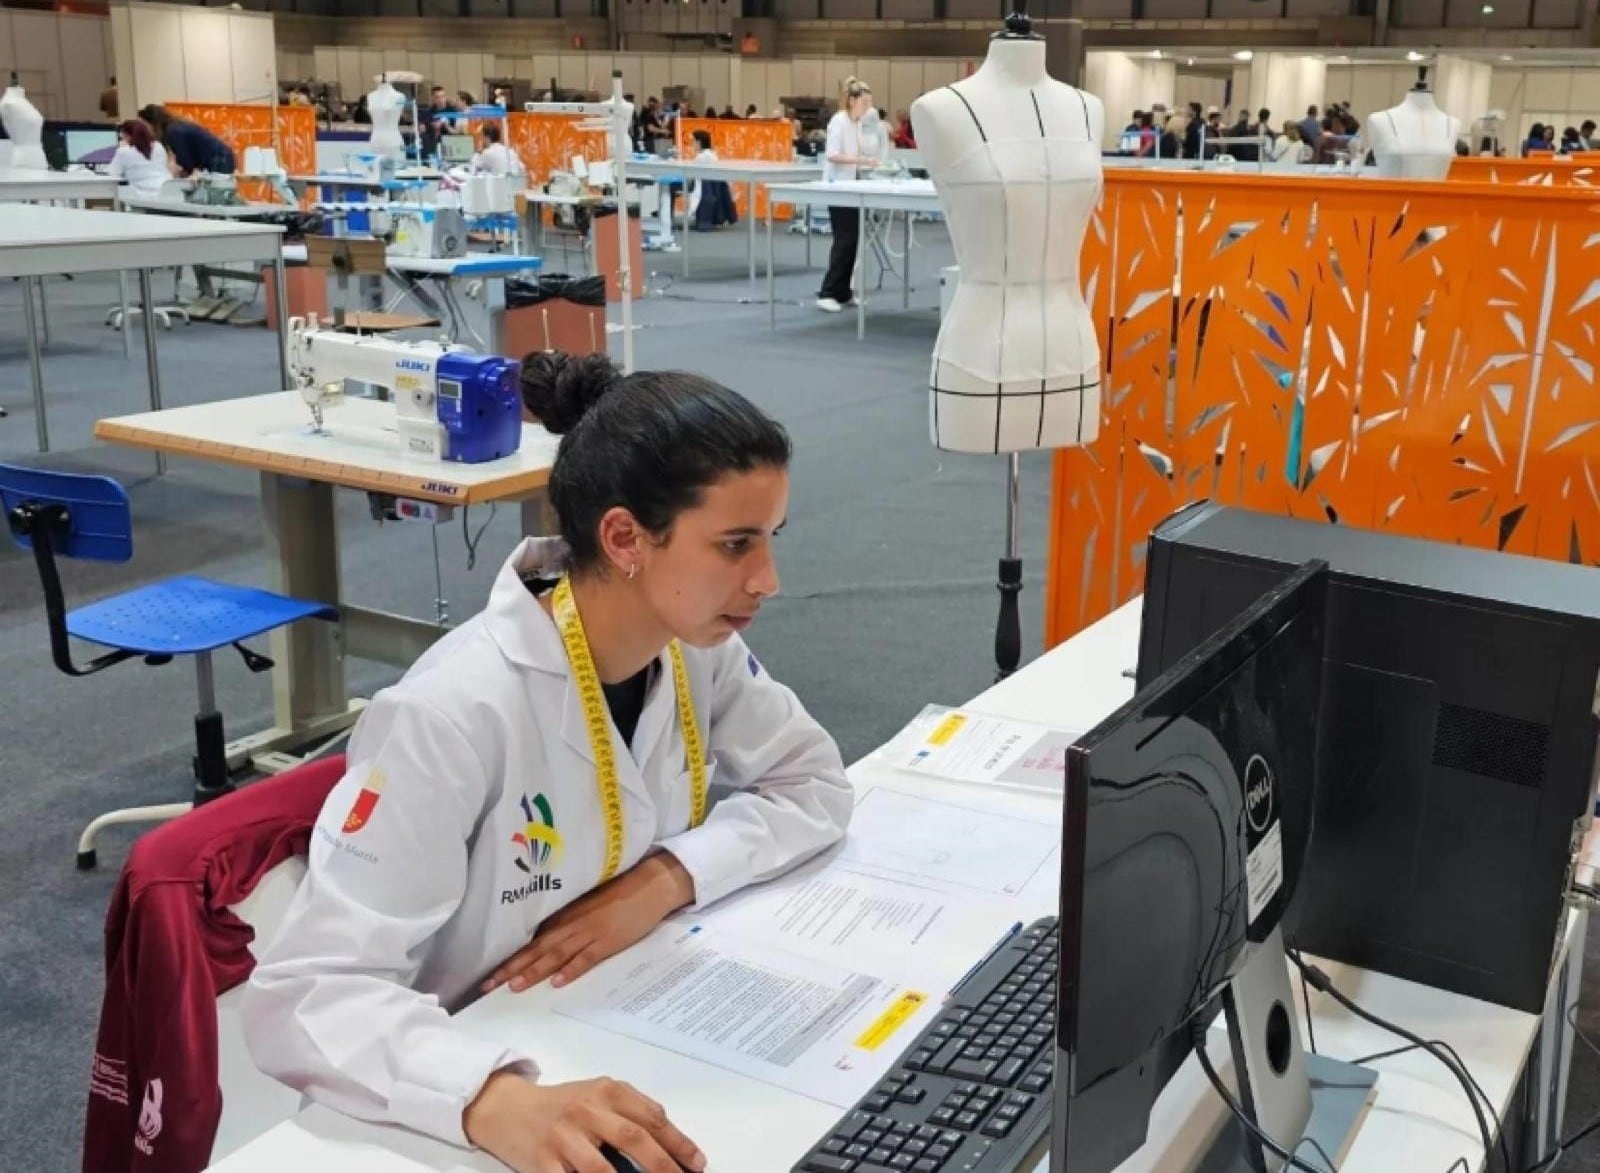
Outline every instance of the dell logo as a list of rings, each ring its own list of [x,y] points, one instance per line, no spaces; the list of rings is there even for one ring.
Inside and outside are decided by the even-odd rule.
[[[1260,754],[1251,756],[1247,764],[1244,778],[1245,800],[1247,815],[1251,828],[1258,833],[1265,831],[1273,818],[1274,781],[1270,767]]]

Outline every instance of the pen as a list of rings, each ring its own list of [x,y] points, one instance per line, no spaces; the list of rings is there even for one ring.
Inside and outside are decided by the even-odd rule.
[[[1024,928],[1023,922],[1016,922],[950,989],[945,998],[945,1002],[955,996],[961,988]]]

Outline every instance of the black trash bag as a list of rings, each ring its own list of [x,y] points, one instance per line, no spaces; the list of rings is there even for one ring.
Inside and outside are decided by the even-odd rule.
[[[511,309],[527,307],[558,299],[585,306],[602,307],[606,304],[605,278],[601,275],[578,276],[556,273],[542,273],[532,278],[512,278],[507,280],[505,293],[507,307]]]

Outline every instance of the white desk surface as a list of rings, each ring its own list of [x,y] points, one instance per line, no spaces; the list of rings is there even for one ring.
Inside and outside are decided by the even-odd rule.
[[[187,220],[131,213],[19,204],[0,215],[0,277],[107,271],[237,261],[268,260],[277,257],[283,228],[276,225]]]
[[[529,190],[517,193],[519,198],[524,198],[527,203],[557,206],[589,206],[604,202],[608,197],[596,192],[577,194],[552,193],[536,190]]]
[[[292,175],[288,177],[288,182],[292,184],[323,185],[382,190],[385,185],[383,181],[353,174],[324,174]]]
[[[0,167],[0,201],[24,201],[62,199],[112,199],[117,193],[118,182],[114,179],[88,171],[68,172]]]
[[[436,258],[398,255],[391,252],[386,254],[385,264],[387,268],[400,272],[449,277],[494,277],[539,270],[542,266],[542,257],[528,255],[477,253],[454,258]],[[302,264],[307,261],[307,250],[304,244],[292,244],[282,247],[286,263]]]
[[[895,211],[942,212],[934,185],[930,180],[907,178],[895,180],[874,179],[827,182],[773,184],[768,188],[770,198],[781,203],[812,205],[849,205]]]
[[[463,1030],[526,1050],[538,1059],[548,1080],[562,1081],[607,1075],[628,1081],[666,1105],[675,1122],[708,1153],[710,1173],[784,1173],[841,1116],[841,1109],[554,1014],[562,994],[546,985],[516,996],[503,988],[460,1013]],[[1414,1053],[1378,1062],[1377,1099],[1340,1167],[1343,1173],[1442,1172],[1459,1156],[1478,1169],[1483,1157],[1472,1112],[1456,1080],[1437,1062]],[[222,1173],[450,1173],[504,1169],[495,1161],[397,1128],[369,1125],[314,1104],[214,1166]],[[1136,600],[970,701],[971,708],[1069,727],[1091,726],[1132,694],[1133,684],[1120,673],[1135,662],[1141,603]],[[1537,1029],[1537,1017],[1349,967],[1324,965],[1338,987],[1368,1009],[1455,1047],[1491,1100],[1504,1111]],[[1226,1112],[1191,1056],[1160,1097],[1150,1120],[1150,1140],[1118,1173],[1183,1173],[1193,1168],[1204,1142],[1224,1124]],[[911,777],[864,759],[849,770],[857,789],[885,787],[1008,812],[1057,813],[1059,800],[1030,792],[961,785]],[[1346,1059],[1391,1048],[1397,1041],[1313,992],[1312,1005],[1319,1049]],[[1031,904],[1017,901],[1016,920],[1054,913],[1051,894],[1034,891]],[[1230,1067],[1226,1042],[1219,1036],[1210,1051],[1220,1071]]]
[[[297,392],[282,392],[102,419],[95,426],[96,439],[261,471],[292,475],[355,489],[383,492],[442,503],[463,504],[520,499],[534,494],[546,486],[559,439],[538,425],[524,423],[521,447],[512,457],[476,464],[424,460],[403,454],[397,438],[394,404],[355,398],[325,409],[325,433],[314,432],[309,410]]]
[[[780,181],[796,182],[820,178],[823,166],[812,163],[725,159],[701,161],[674,159],[629,159],[625,161],[626,174],[644,176],[674,175],[695,178],[721,179],[732,182],[774,183]]]
[[[295,214],[299,209],[281,203],[248,203],[237,205],[211,205],[195,203],[180,199],[137,195],[125,190],[120,197],[121,205],[127,209],[200,219],[229,220],[241,220]]]

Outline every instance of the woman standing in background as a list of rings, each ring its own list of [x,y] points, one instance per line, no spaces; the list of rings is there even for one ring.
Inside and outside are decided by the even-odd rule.
[[[872,91],[867,84],[851,76],[845,81],[843,106],[832,116],[827,131],[823,175],[825,183],[858,179],[861,169],[875,167],[878,161],[864,149],[861,120],[872,105]],[[860,208],[830,205],[828,209],[833,236],[828,267],[817,302],[818,309],[832,313],[838,313],[853,300],[852,282],[860,231]]]

